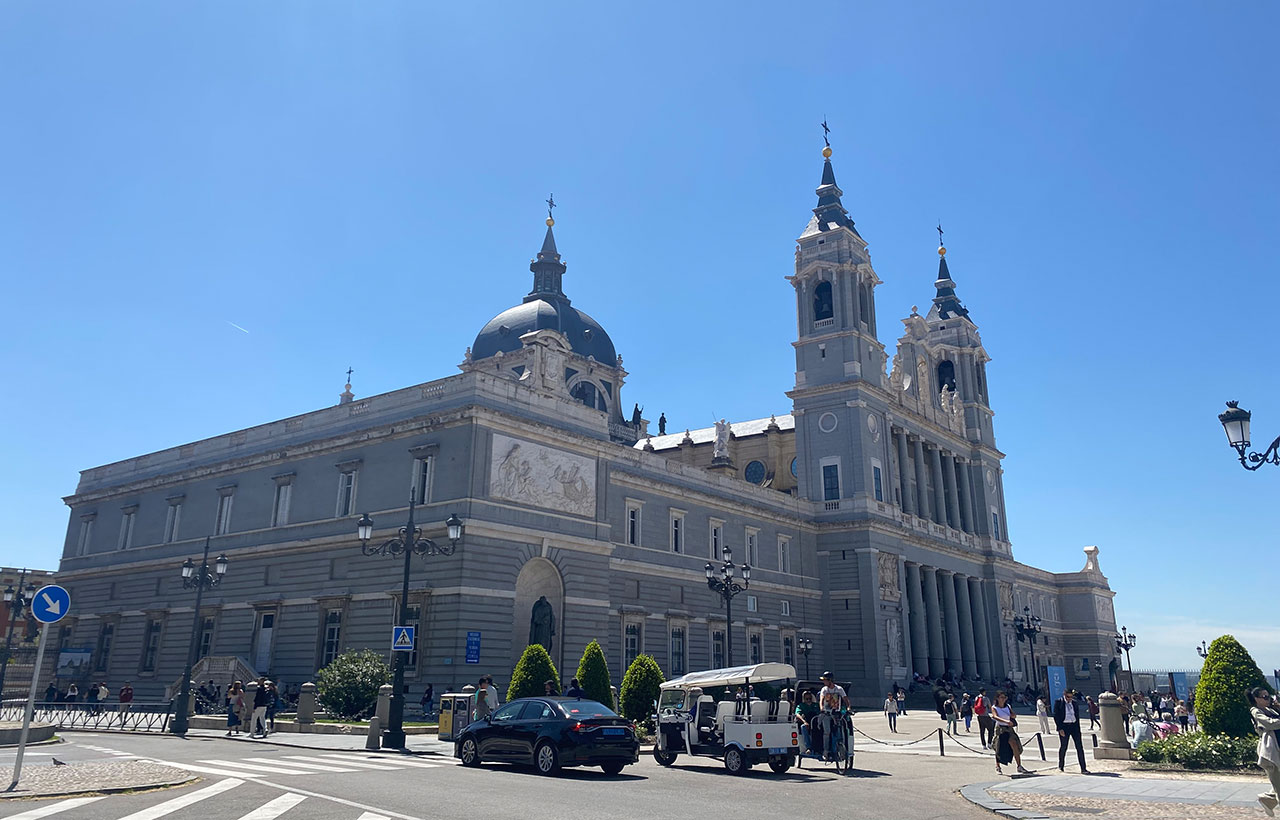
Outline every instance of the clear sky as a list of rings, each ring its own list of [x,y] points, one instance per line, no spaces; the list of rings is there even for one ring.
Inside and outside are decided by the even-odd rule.
[[[1086,544],[1097,544],[1122,623],[1141,635],[1134,666],[1197,667],[1194,644],[1233,631],[1267,670],[1280,665],[1274,513],[1280,469],[1241,470],[1215,417],[1229,398],[1253,410],[1260,446],[1280,433],[1274,316],[1264,287],[1276,277],[1280,124],[1273,40],[1280,16],[1272,3],[923,4],[318,2],[7,2],[0,10],[0,268],[4,284],[4,483],[0,563],[56,565],[78,470],[333,404],[350,365],[359,396],[451,375],[481,324],[528,292],[548,193],[554,191],[567,294],[608,329],[631,374],[623,396],[680,428],[786,412],[794,368],[793,241],[807,221],[820,175],[821,119],[830,121],[838,182],[884,284],[878,290],[880,340],[892,348],[912,304],[928,305],[936,268],[934,224],[942,219],[959,294],[984,335],[1016,557],[1052,571],[1078,571]]]

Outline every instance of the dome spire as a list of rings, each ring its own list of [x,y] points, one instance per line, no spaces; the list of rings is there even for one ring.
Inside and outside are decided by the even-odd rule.
[[[822,152],[824,163],[821,181],[816,191],[818,198],[817,206],[814,210],[815,220],[820,231],[832,230],[837,227],[845,227],[857,233],[853,221],[842,204],[841,198],[843,192],[836,183],[831,157],[833,152],[829,140],[830,129],[825,120],[820,124],[823,130],[824,146]]]
[[[562,276],[566,270],[556,246],[553,230],[555,222],[552,213],[556,206],[553,193],[546,201],[547,205],[546,232],[542,246],[530,266],[530,270],[534,275],[533,288],[523,301],[527,302],[542,299],[569,302],[562,290]]]
[[[938,274],[935,283],[936,295],[933,301],[935,306],[930,312],[930,318],[948,319],[955,316],[968,317],[968,311],[960,302],[955,294],[955,284],[950,275],[946,260],[947,250],[943,241],[943,230],[939,222],[936,229],[939,234],[939,243],[938,252],[940,260]]]

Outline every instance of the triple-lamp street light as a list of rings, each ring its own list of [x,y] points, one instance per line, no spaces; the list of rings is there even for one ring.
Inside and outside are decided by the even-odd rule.
[[[1013,626],[1019,642],[1028,641],[1030,648],[1031,671],[1033,689],[1039,694],[1038,671],[1034,655],[1036,638],[1042,631],[1042,621],[1040,617],[1032,615],[1030,607],[1026,606],[1022,612],[1025,614],[1013,617]]]
[[[201,562],[198,568],[189,557],[181,566],[181,574],[184,590],[196,589],[196,594],[192,630],[179,696],[175,705],[176,711],[170,732],[177,735],[185,735],[188,730],[190,706],[192,668],[195,662],[201,622],[201,603],[204,590],[219,586],[227,570],[229,562],[225,554],[219,554],[212,569],[208,562],[210,538],[206,537]]]
[[[799,638],[797,645],[798,650],[804,658],[805,664],[805,671],[806,679],[811,679],[809,664],[809,656],[813,648],[813,641],[807,637]]]
[[[449,543],[438,543],[422,535],[422,530],[414,523],[415,493],[411,491],[407,524],[399,530],[398,535],[376,546],[370,544],[375,523],[368,514],[363,514],[356,525],[362,553],[367,556],[404,556],[403,573],[398,625],[405,626],[408,621],[408,604],[411,556],[452,555],[463,536],[464,522],[452,513],[445,522]],[[405,667],[407,651],[394,652],[394,678],[387,726],[383,732],[382,745],[389,748],[404,749],[406,736],[403,728]]]
[[[10,660],[13,632],[16,621],[22,617],[36,589],[33,583],[25,581],[28,570],[23,568],[20,575],[16,589],[12,584],[3,591],[3,600],[9,610],[8,624],[5,641],[3,659],[0,663],[0,700],[2,700],[8,665]]]
[[[722,598],[725,604],[727,625],[726,632],[727,666],[733,667],[733,648],[731,602],[734,597],[749,587],[751,568],[746,562],[740,566],[742,579],[740,584],[734,577],[735,568],[732,561],[732,551],[727,545],[722,548],[723,563],[717,570],[710,561],[705,564],[705,571],[708,587]]]
[[[1133,675],[1130,651],[1136,644],[1136,634],[1127,632],[1127,628],[1122,626],[1121,633],[1114,636],[1117,653],[1123,652],[1126,658],[1131,686],[1133,685]]]
[[[1217,417],[1222,424],[1230,445],[1236,450],[1241,464],[1248,470],[1255,471],[1267,463],[1280,465],[1280,437],[1276,438],[1263,453],[1247,452],[1251,444],[1250,437],[1250,426],[1251,412],[1239,407],[1237,401],[1227,401],[1227,410]]]
[[[1208,655],[1208,646],[1206,641],[1202,640],[1201,644],[1195,647],[1199,656],[1203,659],[1206,659]]]

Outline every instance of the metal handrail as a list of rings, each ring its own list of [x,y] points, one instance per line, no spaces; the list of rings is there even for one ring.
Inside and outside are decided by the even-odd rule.
[[[164,733],[172,716],[173,702],[144,702],[136,701],[130,704],[43,702],[34,703],[32,722],[52,725],[61,730],[111,730]],[[0,703],[0,721],[22,722],[25,702],[8,700]]]

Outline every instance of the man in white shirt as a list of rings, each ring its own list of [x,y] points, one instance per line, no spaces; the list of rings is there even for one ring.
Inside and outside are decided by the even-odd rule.
[[[824,744],[833,758],[842,753],[835,746],[836,739],[834,729],[836,722],[844,720],[841,714],[842,708],[851,706],[846,691],[836,683],[833,673],[827,671],[820,677],[824,687],[819,691],[818,699],[820,708],[824,714],[828,716],[829,720],[824,721],[824,731],[828,734]]]
[[[1053,708],[1055,724],[1060,738],[1059,761],[1059,770],[1064,771],[1066,754],[1070,740],[1074,739],[1081,774],[1088,774],[1081,736],[1080,714],[1084,707],[1076,698],[1076,690],[1067,688],[1063,697],[1056,700]]]

